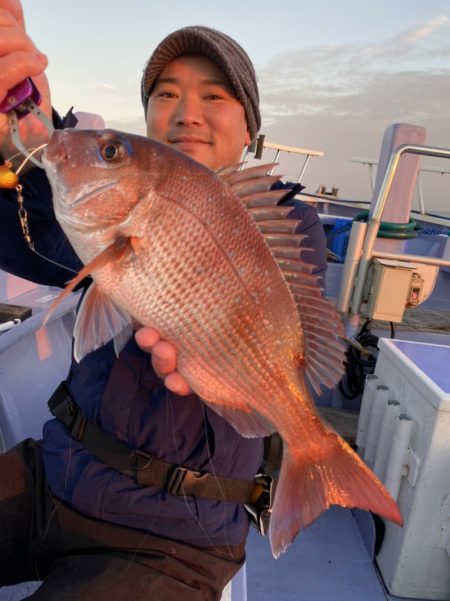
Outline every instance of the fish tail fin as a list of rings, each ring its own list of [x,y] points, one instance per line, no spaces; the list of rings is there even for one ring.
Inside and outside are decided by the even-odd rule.
[[[323,454],[319,459],[314,460],[304,454],[295,456],[286,447],[283,459],[270,522],[269,535],[273,554],[276,559],[293,540],[297,533],[308,526],[324,511],[334,504],[349,508],[355,507],[375,513],[403,526],[403,519],[396,503],[382,484],[353,450],[335,433],[327,429],[326,449],[320,449]]]

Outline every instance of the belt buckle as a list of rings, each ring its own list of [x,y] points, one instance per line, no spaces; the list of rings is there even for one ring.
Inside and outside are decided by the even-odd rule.
[[[133,449],[129,456],[129,465],[133,471],[139,471],[147,469],[151,464],[154,458],[154,456],[143,451],[137,449]]]
[[[177,466],[171,472],[167,480],[165,488],[166,492],[172,495],[180,496],[183,482],[189,469]]]
[[[87,423],[87,418],[79,409],[72,398],[68,395],[66,398],[66,412],[69,417],[70,421],[65,422],[67,427],[69,430],[73,439],[77,441],[81,441],[84,435]]]
[[[267,474],[260,473],[255,476],[254,480],[255,486],[263,488],[258,497],[255,501],[249,503],[245,503],[244,507],[249,515],[251,524],[255,527],[258,533],[263,536],[267,536],[276,488],[276,480]]]

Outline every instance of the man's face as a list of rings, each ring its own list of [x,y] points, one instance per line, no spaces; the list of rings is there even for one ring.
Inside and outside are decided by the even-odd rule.
[[[213,170],[235,164],[240,161],[244,146],[250,144],[250,139],[243,106],[236,98],[228,80],[220,68],[207,58],[199,55],[184,55],[177,58],[167,65],[157,80],[149,100],[147,114],[147,136],[168,145],[184,153]]]

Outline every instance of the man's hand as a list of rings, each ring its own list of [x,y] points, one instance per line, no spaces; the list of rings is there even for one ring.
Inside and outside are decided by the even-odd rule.
[[[136,331],[135,337],[137,344],[145,351],[151,354],[153,367],[158,376],[163,380],[167,389],[180,396],[191,395],[192,391],[187,382],[176,370],[176,351],[172,344],[166,341],[160,339],[159,333],[151,327],[143,327]]]
[[[42,97],[41,107],[47,115],[51,114],[50,94],[47,79],[43,72],[47,65],[47,59],[45,55],[40,53],[26,33],[21,5],[19,0],[0,0],[0,103],[4,100],[9,89],[18,84],[28,77],[32,77]],[[20,136],[26,148],[34,148],[48,140],[48,132],[41,122],[32,115],[28,115],[19,121]],[[0,112],[0,151],[6,159],[17,152],[10,139],[6,115]]]

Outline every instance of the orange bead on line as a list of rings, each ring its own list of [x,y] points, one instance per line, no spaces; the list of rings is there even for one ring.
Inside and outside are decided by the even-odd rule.
[[[6,164],[0,165],[0,188],[13,189],[18,185],[19,179],[16,173],[13,171],[8,163],[4,163]]]

